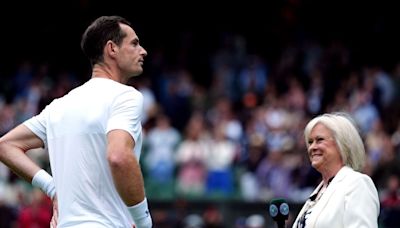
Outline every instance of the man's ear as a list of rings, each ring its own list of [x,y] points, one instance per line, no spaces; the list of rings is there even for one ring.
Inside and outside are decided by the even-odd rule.
[[[113,42],[109,40],[106,44],[104,49],[104,53],[109,56],[112,57],[114,57],[116,54],[117,49],[117,45]]]

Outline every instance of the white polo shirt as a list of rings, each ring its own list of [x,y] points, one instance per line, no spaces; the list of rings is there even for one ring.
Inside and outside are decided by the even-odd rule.
[[[132,87],[104,78],[92,78],[84,84],[74,89],[63,97],[55,100],[50,104],[38,115],[24,122],[24,124],[43,140],[49,152],[50,162],[52,173],[55,183],[59,205],[59,214],[58,227],[132,227],[133,221],[124,203],[121,199],[115,188],[106,156],[107,133],[114,129],[120,129],[128,131],[135,141],[135,155],[139,161],[142,144],[142,134],[141,117],[143,109],[143,97],[141,93]]]

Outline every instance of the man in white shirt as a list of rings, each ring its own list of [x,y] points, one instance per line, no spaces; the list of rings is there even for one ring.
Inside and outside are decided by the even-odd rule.
[[[94,21],[87,29],[82,37],[81,48],[90,61],[92,68],[92,77],[84,84],[74,89],[64,96],[53,101],[38,115],[26,121],[5,135],[0,140],[0,160],[22,178],[40,188],[54,201],[54,213],[50,227],[133,227],[153,227],[145,195],[143,179],[139,163],[142,140],[141,116],[143,109],[143,95],[132,87],[125,85],[131,77],[139,75],[143,72],[142,65],[147,52],[139,43],[139,39],[128,21],[118,16],[102,16]],[[52,176],[42,169],[25,155],[25,151],[41,147],[47,148],[49,153]]]

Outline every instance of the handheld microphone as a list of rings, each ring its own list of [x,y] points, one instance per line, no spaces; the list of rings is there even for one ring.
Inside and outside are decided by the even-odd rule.
[[[277,199],[272,199],[270,203],[269,209],[269,213],[273,220],[277,222],[278,228],[285,228],[285,220],[287,220],[289,215],[289,206],[285,199],[279,198]]]

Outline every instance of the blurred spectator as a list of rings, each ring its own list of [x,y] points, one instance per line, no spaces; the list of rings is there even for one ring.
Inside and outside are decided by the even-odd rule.
[[[0,134],[2,135],[6,132],[10,130],[13,126],[16,126],[16,114],[14,109],[13,104],[5,104],[0,110]]]
[[[10,189],[6,186],[5,186],[4,182],[0,180],[0,227],[1,227],[7,228],[16,227],[16,223],[17,215],[18,212],[16,208],[12,206],[7,198],[10,195],[6,192]],[[0,165],[2,165],[1,162]]]
[[[186,69],[180,68],[175,69],[169,69],[161,75],[160,84],[160,96],[159,98],[160,104],[165,114],[170,118],[172,126],[176,128],[181,131],[183,131],[191,114],[191,104],[190,99],[193,91],[192,76]]]
[[[244,149],[246,151],[242,156],[242,164],[244,169],[239,177],[240,191],[241,189],[242,196],[245,201],[254,201],[259,200],[259,184],[256,178],[255,174],[258,167],[267,153],[265,144],[265,140],[264,136],[260,133],[255,131],[254,126],[255,122],[248,125],[247,134],[246,135]]]
[[[146,137],[145,138],[144,145],[146,149],[144,155],[144,161],[146,173],[148,178],[144,179],[148,185],[147,189],[150,193],[153,189],[158,193],[154,196],[171,196],[173,193],[173,185],[175,177],[175,152],[181,139],[181,135],[176,129],[172,127],[168,116],[159,113],[156,118],[156,122],[154,127],[150,129]]]
[[[293,191],[291,175],[292,171],[290,166],[287,165],[285,151],[275,150],[277,151],[270,151],[266,157],[262,161],[259,165],[256,171],[256,179],[259,186],[259,199],[264,200],[269,199],[275,197],[281,197],[288,198],[291,191]]]
[[[177,189],[179,193],[188,196],[198,197],[204,195],[206,176],[206,161],[209,154],[210,139],[208,131],[206,128],[204,118],[201,113],[195,113],[191,118],[187,126],[184,139],[178,147],[175,158],[178,166],[177,175]]]
[[[250,92],[254,92],[257,96],[261,96],[264,92],[267,86],[268,78],[268,73],[267,68],[260,57],[256,55],[248,56],[246,64],[239,73],[239,88],[242,95]]]
[[[400,210],[400,181],[399,177],[395,175],[391,175],[388,179],[386,188],[382,190],[382,196],[381,194],[382,200],[381,198],[382,207],[389,208],[399,208]]]
[[[382,140],[382,147],[383,147],[381,156],[379,162],[378,162],[376,167],[373,168],[372,173],[371,175],[374,182],[378,189],[382,189],[386,187],[388,179],[392,174],[400,175],[400,158],[398,154],[396,154],[396,152],[391,140],[389,137],[384,137]]]
[[[204,224],[204,220],[203,219],[200,215],[196,214],[190,214],[185,217],[183,223],[183,228],[205,228]]]
[[[307,107],[307,101],[306,94],[302,85],[298,79],[296,77],[292,76],[292,77],[288,78],[287,87],[288,85],[288,90],[285,95],[286,102],[288,107],[286,108],[291,111],[293,110],[296,111],[305,112],[305,111]]]
[[[226,122],[218,122],[213,128],[212,137],[210,141],[208,156],[206,158],[207,173],[206,188],[206,193],[212,195],[217,194],[223,197],[227,197],[231,195],[234,191],[234,175],[233,168],[234,162],[237,157],[237,151],[238,147],[231,141],[229,141],[225,133]]]
[[[371,164],[374,168],[376,167],[381,158],[384,153],[385,147],[385,140],[389,140],[389,135],[385,132],[383,128],[383,124],[381,120],[377,119],[373,124],[372,122],[372,127],[370,131],[366,134],[365,138],[366,152],[367,158]]]
[[[154,92],[151,89],[151,83],[148,78],[144,77],[139,77],[141,78],[134,78],[132,79],[132,83],[134,86],[136,88],[142,93],[143,97],[143,109],[142,122],[145,126],[147,122],[147,121],[152,118],[157,114],[158,110],[158,106]]]
[[[381,206],[382,204],[380,219],[380,224],[384,228],[393,228],[400,227],[400,222],[399,218],[400,210],[400,182],[399,177],[395,175],[391,175],[388,179],[386,188],[382,191],[381,196]]]
[[[27,205],[21,209],[18,218],[18,227],[35,228],[48,228],[49,226],[52,215],[52,202],[41,190],[37,189],[33,189],[31,196],[31,202]]]
[[[212,127],[219,126],[219,123],[224,122],[224,129],[221,129],[223,134],[227,139],[237,143],[241,140],[243,134],[243,130],[242,126],[235,113],[233,109],[232,101],[225,97],[220,97],[215,99],[215,105],[209,108],[206,113],[206,118],[212,125]]]
[[[210,205],[204,210],[203,215],[204,224],[206,228],[224,228],[224,219],[223,215],[219,209],[219,208],[216,207],[212,205]]]
[[[265,218],[262,215],[258,214],[254,214],[247,217],[246,222],[246,228],[266,228]]]
[[[378,97],[379,101],[377,103],[382,110],[384,110],[391,104],[393,99],[394,99],[395,94],[395,90],[394,83],[392,78],[388,73],[383,70],[381,66],[375,65],[375,66],[368,68],[366,77],[372,77],[374,81],[374,84],[376,88],[378,93]]]
[[[235,86],[235,70],[233,66],[228,64],[229,63],[219,63],[213,71],[212,74],[213,74],[211,88],[211,96],[213,99],[217,99],[220,97],[226,97],[233,101],[234,101],[237,96],[239,96],[238,93],[233,92],[237,89]]]
[[[307,92],[306,97],[307,95],[307,111],[314,115],[319,114],[322,108],[323,91],[324,91],[323,85],[323,81],[322,72],[318,69],[316,69],[311,73],[310,78],[311,82],[310,83],[310,87]]]
[[[361,89],[363,90],[359,90],[356,96],[355,106],[352,107],[352,113],[354,116],[355,121],[358,123],[361,131],[361,134],[364,135],[371,131],[374,122],[378,120],[380,117],[378,110],[374,104],[373,105],[371,94],[368,90],[369,89]]]

